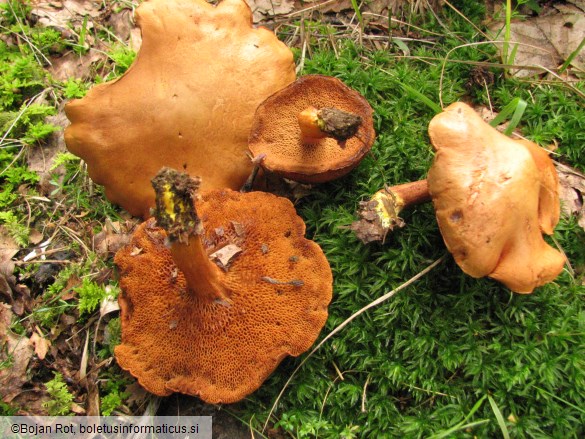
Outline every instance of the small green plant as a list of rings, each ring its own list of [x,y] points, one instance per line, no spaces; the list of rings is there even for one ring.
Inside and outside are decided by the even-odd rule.
[[[116,288],[109,287],[103,287],[92,281],[88,278],[84,278],[81,285],[75,289],[79,296],[78,308],[81,315],[90,313],[97,309],[102,301],[107,297],[116,297],[118,292]]]
[[[113,61],[114,67],[112,71],[105,79],[110,80],[114,79],[122,75],[130,66],[133,62],[136,56],[136,52],[131,49],[127,46],[122,44],[114,44],[112,48],[108,53],[108,57]]]
[[[16,415],[18,411],[18,407],[14,407],[9,404],[2,401],[0,401],[0,416],[12,416]]]
[[[84,97],[88,90],[88,84],[80,79],[69,78],[64,84],[63,93],[64,97],[68,99],[78,99]]]
[[[20,247],[24,247],[28,244],[29,234],[29,228],[21,224],[19,220],[13,212],[9,211],[0,212],[0,220],[4,225],[9,234]]]
[[[107,371],[104,383],[103,390],[104,396],[101,397],[101,414],[104,416],[110,416],[117,409],[123,405],[125,399],[127,399],[130,395],[129,393],[121,390],[129,384],[129,381],[125,378],[119,376]]]
[[[71,414],[71,405],[74,398],[73,394],[69,391],[63,379],[63,375],[55,371],[53,379],[45,383],[46,389],[52,399],[42,404],[45,409],[46,409],[50,416],[63,416]]]

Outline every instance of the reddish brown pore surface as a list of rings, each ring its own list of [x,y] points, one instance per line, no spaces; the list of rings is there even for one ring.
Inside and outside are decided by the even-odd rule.
[[[249,147],[254,156],[265,153],[266,157],[262,163],[263,167],[286,178],[305,183],[318,183],[328,181],[343,176],[357,166],[361,160],[371,148],[375,139],[375,132],[373,126],[373,110],[365,98],[336,78],[319,75],[308,75],[302,77],[282,90],[269,97],[257,108],[250,134]],[[302,138],[297,116],[310,105],[318,109],[331,107],[361,116],[363,121],[356,135],[347,140],[343,148],[334,138],[317,139],[312,143],[304,143]]]
[[[307,350],[314,342],[327,318],[327,307],[332,297],[332,275],[328,262],[319,246],[304,237],[305,225],[289,201],[267,193],[255,192],[243,194],[229,190],[207,192],[196,205],[205,230],[202,239],[210,254],[229,243],[239,246],[243,251],[232,259],[223,281],[230,293],[231,305],[205,302],[189,294],[184,277],[177,269],[165,244],[166,233],[151,219],[142,224],[135,233],[130,244],[117,253],[115,261],[120,270],[121,293],[119,297],[122,325],[122,343],[116,347],[115,354],[120,366],[134,375],[147,390],[158,395],[167,395],[175,391],[197,396],[210,403],[228,403],[238,401],[258,388],[286,355],[296,356]],[[274,281],[286,282],[295,281],[296,285],[271,283]]]

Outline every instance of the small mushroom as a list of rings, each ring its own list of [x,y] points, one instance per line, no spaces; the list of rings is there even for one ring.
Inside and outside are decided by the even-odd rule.
[[[243,0],[224,0],[215,7],[204,0],[150,0],[142,3],[136,10],[136,20],[142,31],[143,43],[135,61],[128,71],[119,79],[93,87],[83,99],[70,101],[65,109],[71,124],[64,133],[68,149],[86,161],[89,174],[95,182],[104,186],[106,197],[134,215],[148,217],[155,200],[149,181],[164,165],[203,177],[203,189],[228,188],[237,189],[244,183],[252,168],[248,156],[247,140],[256,107],[267,97],[295,80],[293,54],[269,29],[253,27],[251,10]]]
[[[375,139],[372,114],[373,110],[365,98],[336,78],[320,75],[308,75],[300,78],[288,86],[272,95],[259,105],[256,111],[249,138],[249,149],[255,157],[265,155],[260,165],[271,172],[294,181],[306,183],[322,183],[343,176],[357,166],[366,153],[370,150]]]
[[[503,283],[514,292],[529,293],[537,287],[554,280],[563,269],[566,257],[545,242],[542,234],[552,234],[560,216],[560,205],[558,193],[558,177],[552,161],[545,150],[528,140],[513,140],[489,125],[467,104],[455,103],[433,118],[429,126],[429,134],[436,154],[427,179],[391,188],[390,192],[399,192],[400,196],[387,196],[384,190],[377,193],[370,201],[363,203],[359,221],[353,224],[352,228],[364,243],[383,239],[387,232],[401,222],[395,220],[394,212],[417,202],[432,198],[438,222],[445,244],[462,270],[473,277],[489,276]]]
[[[120,270],[122,341],[115,351],[118,364],[136,377],[148,391],[161,396],[179,392],[197,396],[209,403],[230,403],[240,400],[258,388],[286,355],[298,356],[313,344],[327,318],[327,307],[332,297],[332,275],[328,262],[319,246],[304,237],[305,225],[289,200],[261,192],[241,193],[227,189],[207,191],[194,201],[200,181],[166,168],[152,181],[157,193],[155,217],[140,225],[129,244],[117,253],[115,261]],[[238,250],[221,269],[212,254],[229,245],[237,246]]]
[[[463,103],[455,103],[433,118],[429,126],[429,134],[436,153],[428,178],[429,191],[432,197],[437,219],[445,244],[463,271],[474,277],[488,276],[500,281],[513,291],[520,293],[531,293],[534,288],[554,280],[563,269],[566,257],[545,242],[541,233],[552,234],[561,214],[558,193],[558,179],[554,165],[545,151],[532,142],[512,140],[489,125],[470,107]]]

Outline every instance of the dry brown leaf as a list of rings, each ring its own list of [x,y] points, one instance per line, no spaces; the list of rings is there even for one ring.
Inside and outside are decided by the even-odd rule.
[[[81,79],[83,80],[92,79],[91,67],[106,59],[107,57],[103,50],[97,50],[93,46],[86,54],[80,55],[74,52],[69,52],[62,56],[51,59],[51,66],[47,67],[49,72],[53,78],[59,81],[65,81],[72,78]]]
[[[11,286],[16,282],[13,274],[16,265],[12,259],[19,251],[19,246],[9,234],[4,226],[0,225],[0,297],[3,297],[11,303],[13,299]]]
[[[9,305],[4,304],[0,304],[0,326],[4,328],[0,330],[0,334],[4,333],[0,339],[0,362],[7,362],[10,366],[0,370],[0,396],[4,402],[10,402],[14,397],[20,393],[23,385],[28,381],[27,377],[27,373],[28,366],[33,354],[33,348],[28,342],[27,338],[12,333],[8,328],[12,318],[12,312]]]
[[[517,65],[534,66],[540,66],[550,69],[554,69],[558,67],[574,52],[585,37],[585,14],[576,7],[568,6],[561,13],[556,11],[547,15],[533,18],[523,21],[512,21],[509,52],[511,52],[515,43],[519,43],[513,63]],[[503,40],[503,23],[499,22],[490,26],[493,38],[497,40]],[[517,76],[525,77],[541,73],[543,71],[523,69],[510,69],[511,73]],[[585,70],[585,51],[583,51],[573,59],[571,64],[581,70]],[[498,47],[502,52],[503,44],[499,43]]]
[[[38,329],[32,335],[29,340],[29,344],[34,345],[34,351],[37,356],[40,360],[44,360],[51,344],[51,342],[45,338],[43,336],[38,330]]]
[[[218,266],[226,271],[232,259],[242,252],[241,248],[234,244],[229,244],[213,253],[210,256],[210,258],[215,259]]]
[[[578,224],[585,230],[585,176],[577,171],[563,164],[555,163],[559,177],[560,187],[560,196],[563,213],[567,215],[576,215],[578,219]]]
[[[0,264],[10,260],[17,254],[20,249],[18,245],[15,241],[10,235],[4,226],[0,224]]]
[[[253,19],[255,23],[261,22],[267,18],[287,14],[294,10],[294,0],[245,0],[250,7],[253,13]]]
[[[130,240],[132,232],[138,222],[134,221],[127,221],[123,223],[117,222],[112,222],[107,220],[102,230],[93,237],[93,245],[97,254],[103,257],[113,256],[119,249],[127,244]]]
[[[61,1],[45,0],[36,0],[32,2],[32,15],[36,17],[41,25],[64,30],[68,30],[71,23],[82,23],[85,16],[92,18],[96,18],[100,16],[100,10],[102,3],[98,1],[76,0],[65,0]],[[90,20],[87,24],[89,28],[93,26]]]

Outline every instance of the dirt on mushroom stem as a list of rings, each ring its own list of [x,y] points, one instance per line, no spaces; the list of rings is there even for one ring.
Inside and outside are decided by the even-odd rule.
[[[360,219],[352,223],[350,228],[365,245],[371,242],[384,242],[387,234],[396,228],[404,227],[405,223],[399,215],[402,210],[410,206],[431,201],[427,180],[425,179],[380,189],[369,200],[360,202],[360,209],[358,213]]]
[[[327,107],[319,109],[311,106],[298,114],[299,124],[303,137],[307,143],[312,143],[319,139],[327,137],[331,137],[338,141],[339,146],[344,148],[346,140],[356,135],[363,120],[359,115],[348,112],[335,108]]]

